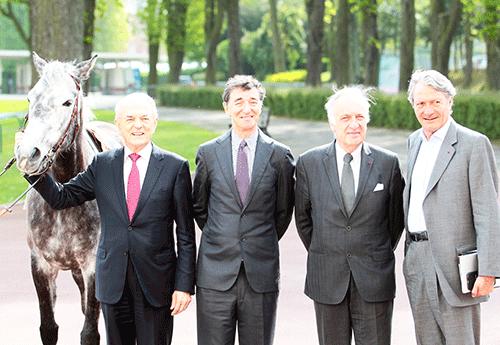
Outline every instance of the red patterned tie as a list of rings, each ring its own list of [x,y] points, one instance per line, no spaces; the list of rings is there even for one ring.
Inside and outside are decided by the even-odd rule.
[[[132,161],[132,166],[128,180],[127,187],[127,207],[129,216],[129,220],[132,220],[134,213],[136,209],[140,194],[140,182],[139,171],[136,162],[140,157],[137,153],[133,153],[129,155]]]

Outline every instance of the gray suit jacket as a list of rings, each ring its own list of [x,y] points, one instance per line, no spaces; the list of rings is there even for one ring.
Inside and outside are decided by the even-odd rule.
[[[220,291],[227,291],[235,283],[242,261],[250,285],[256,292],[261,293],[277,291],[279,287],[279,252],[278,241],[286,231],[291,220],[294,201],[294,160],[288,148],[259,131],[251,181],[245,204],[242,204],[236,185],[233,168],[231,148],[231,131],[200,146],[196,158],[197,165],[193,185],[194,212],[196,221],[202,231],[197,266],[197,286]]]
[[[394,273],[395,259],[393,252],[403,231],[403,213],[402,196],[404,185],[397,156],[391,152],[363,142],[359,182],[354,206],[350,215],[345,212],[338,175],[335,144],[331,143],[311,150],[300,156],[297,163],[296,209],[295,214],[297,228],[301,239],[308,250],[307,271],[305,293],[315,301],[326,304],[339,304],[344,298],[348,290],[351,274],[362,297],[369,302],[387,301],[395,297],[395,277]]]
[[[470,294],[462,294],[460,287],[457,258],[459,252],[478,248],[479,275],[500,277],[500,214],[498,200],[498,175],[492,146],[486,136],[459,125],[453,119],[438,155],[435,166],[432,172],[423,205],[425,218],[432,254],[429,264],[435,266],[428,268],[435,270],[444,296],[451,306],[465,306],[485,301],[488,297],[472,298]],[[408,183],[404,191],[405,223],[407,222],[412,173],[421,143],[418,130],[411,135],[408,142]],[[406,247],[410,244],[407,235]]]

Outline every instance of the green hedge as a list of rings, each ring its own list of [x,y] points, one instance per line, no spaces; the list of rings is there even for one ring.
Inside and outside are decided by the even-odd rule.
[[[333,93],[329,88],[267,88],[267,96],[263,104],[269,107],[272,115],[303,119],[322,120],[326,121],[327,117],[324,107],[328,97]],[[453,117],[458,123],[487,135],[491,139],[500,139],[500,98],[498,93],[486,93],[480,94],[460,93],[455,97],[453,109]],[[371,126],[412,130],[421,128],[407,99],[406,94],[392,95],[381,93],[374,93],[374,97],[377,103],[370,108]],[[167,106],[222,110],[222,87],[204,87],[175,86],[160,89],[160,105]]]

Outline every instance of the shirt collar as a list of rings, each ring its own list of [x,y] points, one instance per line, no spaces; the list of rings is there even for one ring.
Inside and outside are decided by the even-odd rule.
[[[144,159],[149,162],[150,157],[152,152],[152,143],[150,142],[140,151],[137,153],[140,157],[140,159]],[[134,152],[127,147],[128,146],[124,146],[124,150],[125,160],[128,159],[130,159],[129,155]]]
[[[442,141],[443,141],[446,135],[451,124],[452,119],[451,115],[450,115],[447,121],[442,127],[432,134],[431,139],[434,138],[438,139]],[[419,135],[422,139],[424,141],[429,141],[425,135],[423,128],[420,131]]]
[[[245,139],[240,138],[235,132],[233,128],[232,130],[231,136],[232,146],[234,148],[239,148],[241,141],[245,140],[247,144],[248,148],[255,152],[256,147],[257,143],[258,134],[258,130],[257,130],[249,137]]]
[[[339,144],[337,139],[335,142],[335,145],[337,157],[341,157],[343,161],[343,158],[347,152],[339,145]],[[357,160],[360,159],[361,153],[361,151],[363,144],[361,144],[350,154],[353,156],[353,160]]]

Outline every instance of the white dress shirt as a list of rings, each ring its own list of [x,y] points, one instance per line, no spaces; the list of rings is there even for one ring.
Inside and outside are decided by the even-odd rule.
[[[355,192],[357,193],[359,182],[360,169],[361,161],[361,155],[362,143],[351,153],[353,159],[350,164],[353,172]],[[337,140],[335,143],[338,174],[340,184],[342,180],[342,174],[344,162],[344,157],[347,152],[342,148],[340,146]]]
[[[236,172],[238,152],[241,141],[246,140],[247,145],[244,149],[247,155],[248,164],[249,172],[249,178],[251,182],[251,179],[256,149],[258,134],[258,129],[249,137],[245,139],[240,138],[234,131],[234,128],[231,134],[232,150],[233,172],[236,177]]]
[[[140,186],[142,190],[144,180],[148,167],[150,158],[152,151],[152,143],[147,144],[141,151],[137,153],[140,157],[136,163],[139,171],[140,181]],[[129,156],[132,152],[126,145],[124,148],[124,163],[123,167],[124,171],[124,180],[125,194],[127,194],[127,188],[128,180],[132,166],[132,161]]]
[[[433,170],[444,139],[447,133],[451,123],[451,116],[445,124],[445,125],[433,134],[428,141],[422,129],[420,133],[420,139],[422,142],[413,169],[409,202],[408,221],[408,230],[412,233],[418,233],[427,230],[423,208],[423,204],[430,178]]]

